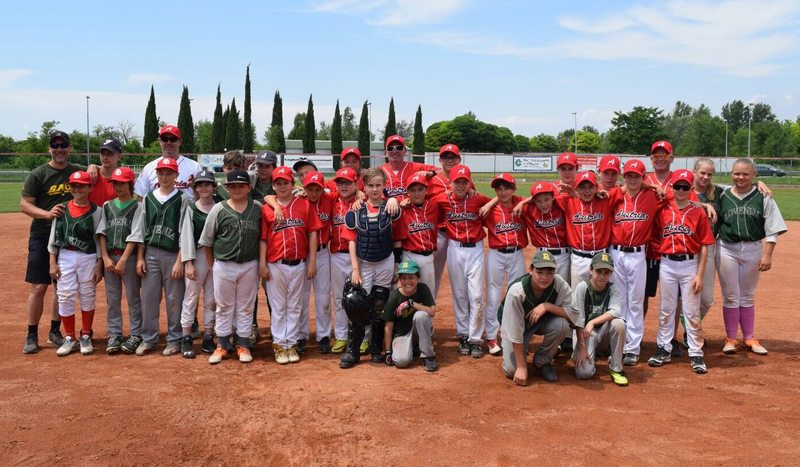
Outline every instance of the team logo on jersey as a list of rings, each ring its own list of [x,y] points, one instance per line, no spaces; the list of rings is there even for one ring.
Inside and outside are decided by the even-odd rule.
[[[662,234],[664,238],[675,235],[680,235],[693,236],[694,232],[688,226],[680,224],[669,224],[664,227]]]
[[[575,225],[588,224],[597,222],[601,221],[605,218],[602,213],[593,213],[587,214],[581,213],[577,213],[572,216],[572,223]]]
[[[759,217],[762,215],[760,210],[750,206],[744,205],[746,206],[740,206],[734,207],[725,211],[726,216],[744,216]]]
[[[319,212],[318,215],[319,219],[324,222],[326,222],[330,220],[330,217],[328,213],[323,212]]]
[[[387,197],[396,197],[401,195],[405,195],[408,193],[407,192],[406,188],[402,187],[396,187],[394,188],[387,188],[383,191]]]
[[[614,221],[616,223],[644,221],[648,220],[649,218],[648,214],[643,212],[634,212],[620,211],[615,214]]]
[[[498,234],[513,232],[519,231],[523,227],[521,223],[515,222],[498,222],[495,226],[495,232]]]
[[[408,224],[407,229],[408,233],[416,233],[426,231],[434,230],[436,226],[434,223],[428,222],[419,222],[415,221]]]
[[[562,224],[563,219],[559,217],[560,218],[535,220],[534,223],[535,228],[540,229],[545,229],[554,228]]]
[[[478,217],[477,213],[463,212],[459,213],[453,212],[449,212],[446,216],[447,220],[455,222],[472,221],[477,219]]]
[[[302,219],[289,218],[279,223],[275,223],[273,228],[273,232],[278,232],[287,229],[298,227],[303,227],[304,223]]]
[[[333,226],[343,225],[345,221],[343,215],[334,215],[332,218],[332,222]]]

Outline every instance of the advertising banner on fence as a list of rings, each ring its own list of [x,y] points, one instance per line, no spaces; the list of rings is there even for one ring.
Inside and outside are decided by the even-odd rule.
[[[513,170],[516,172],[550,172],[554,170],[553,165],[553,156],[518,155],[513,155]]]
[[[283,157],[283,165],[291,167],[297,162],[301,160],[306,160],[312,162],[320,172],[333,172],[333,155],[315,155],[293,154],[285,154]]]
[[[593,155],[577,155],[577,158],[580,171],[585,171],[587,170],[596,171],[598,162],[597,156]]]
[[[221,168],[223,164],[223,154],[199,154],[197,157],[197,162],[202,166],[210,170],[214,170],[216,168]]]

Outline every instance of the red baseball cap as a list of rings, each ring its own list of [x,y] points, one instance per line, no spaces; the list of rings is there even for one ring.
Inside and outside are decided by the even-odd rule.
[[[392,135],[387,138],[385,145],[385,147],[387,147],[393,143],[395,142],[399,142],[401,144],[405,147],[405,142],[403,138],[399,135]]]
[[[516,182],[514,178],[511,174],[505,173],[501,173],[495,176],[490,185],[492,188],[496,188],[496,186],[500,181],[505,182],[514,186],[516,186]]]
[[[177,162],[175,159],[166,157],[161,157],[158,161],[156,166],[156,170],[162,169],[166,169],[174,171],[179,173]]]
[[[83,171],[76,171],[71,174],[67,183],[67,184],[71,185],[73,184],[78,185],[82,184],[83,185],[91,185],[92,183],[91,178],[87,172]]]
[[[304,175],[303,182],[303,186],[306,187],[310,185],[315,184],[319,186],[324,188],[324,184],[325,182],[323,174],[319,172],[315,171],[309,171]]]
[[[620,159],[616,156],[612,154],[609,154],[601,158],[598,168],[599,172],[603,172],[607,170],[613,170],[620,174]]]
[[[413,185],[416,184],[420,184],[426,187],[428,186],[428,182],[426,177],[422,175],[416,174],[408,181],[407,188],[409,188]]]
[[[656,149],[661,148],[666,150],[668,154],[673,154],[673,147],[668,141],[662,140],[654,142],[651,146],[651,150],[650,151],[651,155]]]
[[[160,128],[159,135],[160,136],[166,134],[170,134],[175,136],[178,138],[182,138],[180,130],[177,126],[168,124]]]
[[[563,165],[570,165],[577,168],[578,167],[577,154],[566,152],[559,155],[556,166],[557,168]]]
[[[287,166],[279,166],[273,170],[272,177],[273,182],[274,182],[280,179],[286,180],[293,184],[294,181],[293,176],[293,172],[291,168]]]
[[[536,181],[531,187],[530,193],[532,198],[539,194],[544,193],[550,193],[555,195],[555,188],[552,182],[548,181]]]
[[[458,146],[454,144],[444,144],[440,149],[439,154],[440,158],[443,154],[447,153],[451,153],[459,157],[460,157],[460,150]]]
[[[466,165],[460,164],[455,166],[451,169],[450,176],[451,182],[454,182],[460,179],[464,179],[471,180],[471,171]]]
[[[347,147],[345,148],[344,148],[340,155],[340,159],[344,160],[346,156],[350,154],[354,154],[355,155],[360,159],[362,158],[362,155],[358,148],[352,147]]]
[[[132,169],[128,167],[121,167],[114,170],[111,177],[111,182],[130,182],[135,180],[135,175]]]
[[[579,187],[581,183],[585,182],[589,182],[596,186],[598,185],[595,173],[591,171],[585,171],[579,173],[576,178],[574,186]]]
[[[671,181],[672,185],[681,182],[687,182],[691,186],[693,186],[694,180],[694,175],[692,171],[687,169],[680,169],[672,173]]]
[[[343,180],[351,182],[355,182],[357,178],[356,171],[351,168],[344,167],[339,169],[336,173],[334,177],[334,181],[339,180]]]
[[[641,176],[644,176],[646,171],[645,168],[645,164],[641,161],[637,159],[630,159],[625,163],[623,171],[624,174],[631,173],[635,173]]]

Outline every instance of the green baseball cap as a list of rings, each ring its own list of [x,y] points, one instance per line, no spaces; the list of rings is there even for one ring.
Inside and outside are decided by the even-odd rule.
[[[399,263],[398,268],[398,274],[415,274],[420,272],[420,268],[419,268],[418,264],[410,260]]]
[[[592,257],[591,268],[594,269],[607,269],[613,272],[614,270],[614,266],[613,261],[609,253],[605,252],[599,252]]]
[[[557,268],[557,264],[555,263],[555,259],[552,254],[548,251],[543,249],[539,249],[535,254],[532,259],[531,263],[534,268]]]

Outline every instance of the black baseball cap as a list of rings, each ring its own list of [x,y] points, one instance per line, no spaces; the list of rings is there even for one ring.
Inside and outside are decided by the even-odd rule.
[[[60,138],[66,142],[66,143],[71,144],[70,138],[69,134],[63,131],[59,130],[54,130],[56,131],[51,132],[49,136],[49,143],[52,143],[54,139],[59,138]]]
[[[272,151],[267,150],[259,153],[258,154],[255,159],[255,163],[258,164],[273,165],[273,166],[277,165],[277,155]]]
[[[226,185],[235,184],[250,184],[250,179],[249,175],[246,171],[239,169],[231,171],[226,174]]]
[[[193,181],[193,185],[200,182],[208,182],[212,183],[216,186],[217,185],[216,180],[214,173],[206,169],[204,169],[195,174]],[[249,178],[248,181],[249,183]]]
[[[99,150],[105,149],[115,153],[121,153],[122,147],[120,141],[114,138],[110,138],[105,140]]]
[[[305,158],[301,158],[301,159],[294,163],[292,167],[293,171],[297,173],[298,169],[304,165],[309,165],[314,169],[312,170],[318,171],[318,170],[315,164],[311,161]]]

